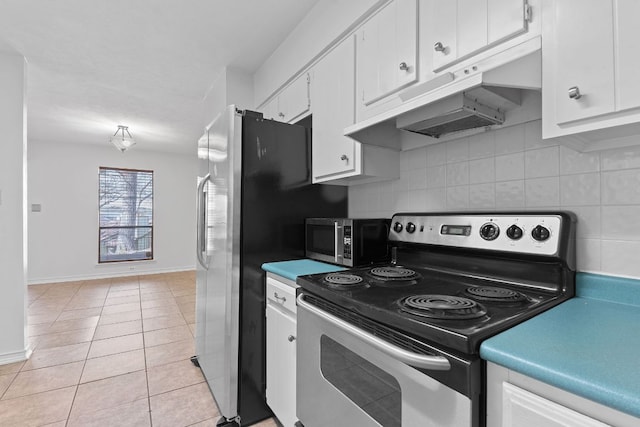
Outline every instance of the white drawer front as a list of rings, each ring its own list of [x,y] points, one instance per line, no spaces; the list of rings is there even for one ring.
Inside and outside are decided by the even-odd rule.
[[[266,286],[266,291],[267,299],[269,304],[274,304],[295,314],[296,314],[295,292],[295,288],[270,277],[267,277]]]

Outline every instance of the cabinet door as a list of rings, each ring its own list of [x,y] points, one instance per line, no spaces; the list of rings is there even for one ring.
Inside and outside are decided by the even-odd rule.
[[[450,0],[433,0],[433,17],[435,41],[433,48],[433,67],[436,71],[457,59],[457,41],[456,37],[457,29],[457,2]]]
[[[502,427],[509,427],[513,426],[524,427],[606,427],[607,425],[573,410],[546,399],[508,383],[503,383],[503,408]]]
[[[526,0],[488,0],[487,7],[488,24],[487,27],[487,43],[490,45],[495,44],[524,32],[527,30],[527,21],[525,18],[525,8]]]
[[[276,416],[284,426],[292,427],[297,420],[295,415],[296,401],[296,323],[294,318],[275,308],[271,304],[267,304],[266,311],[267,332],[266,337],[266,401]]]
[[[356,168],[356,149],[360,147],[354,140],[342,134],[345,127],[354,123],[355,96],[355,44],[352,36],[344,41],[330,52],[319,62],[314,66],[313,75],[312,96],[314,101],[312,135],[312,167],[314,179],[345,172],[354,172]]]
[[[267,119],[272,119],[281,121],[282,119],[278,117],[278,97],[275,97],[261,108],[261,112],[263,113],[263,117]]]
[[[310,77],[308,73],[305,73],[292,82],[290,85],[285,88],[279,96],[279,110],[278,115],[280,119],[285,122],[292,122],[310,110],[310,95],[309,91]]]
[[[458,58],[469,56],[473,53],[483,48],[487,45],[487,26],[488,22],[487,11],[487,0],[457,0],[457,27]]]
[[[614,6],[615,10],[616,60],[616,84],[617,110],[619,111],[640,106],[640,80],[638,77],[638,71],[640,68],[640,33],[638,30],[636,20],[640,13],[640,2],[636,0],[615,0]]]
[[[580,0],[562,0],[555,2],[555,49],[552,55],[556,80],[555,92],[556,112],[556,122],[561,124],[614,111],[614,68],[613,19],[612,0],[587,2]],[[575,96],[576,89],[580,93],[579,97]],[[570,91],[574,93],[572,98]]]
[[[394,0],[381,10],[366,23],[362,27],[358,33],[358,75],[359,85],[362,91],[361,99],[364,105],[368,105],[416,81],[417,77],[417,11],[416,0]]]

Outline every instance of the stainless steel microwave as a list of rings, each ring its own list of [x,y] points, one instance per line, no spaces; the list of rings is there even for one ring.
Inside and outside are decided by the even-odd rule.
[[[305,222],[305,254],[307,258],[352,267],[387,261],[391,257],[387,242],[390,223],[390,219],[360,219],[338,218],[307,218]]]

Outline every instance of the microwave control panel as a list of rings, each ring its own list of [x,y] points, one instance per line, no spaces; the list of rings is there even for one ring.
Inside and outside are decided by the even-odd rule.
[[[343,258],[348,259],[352,258],[352,226],[343,226]]]

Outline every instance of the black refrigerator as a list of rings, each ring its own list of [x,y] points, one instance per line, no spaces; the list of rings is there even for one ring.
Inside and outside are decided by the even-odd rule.
[[[304,257],[304,219],[308,217],[347,217],[347,187],[311,183],[311,164],[310,117],[295,125],[263,119],[262,114],[240,109],[232,105],[214,120],[198,143],[197,232],[196,360],[201,368],[222,415],[218,425],[248,425],[272,415],[265,401],[265,296],[263,263]]]

